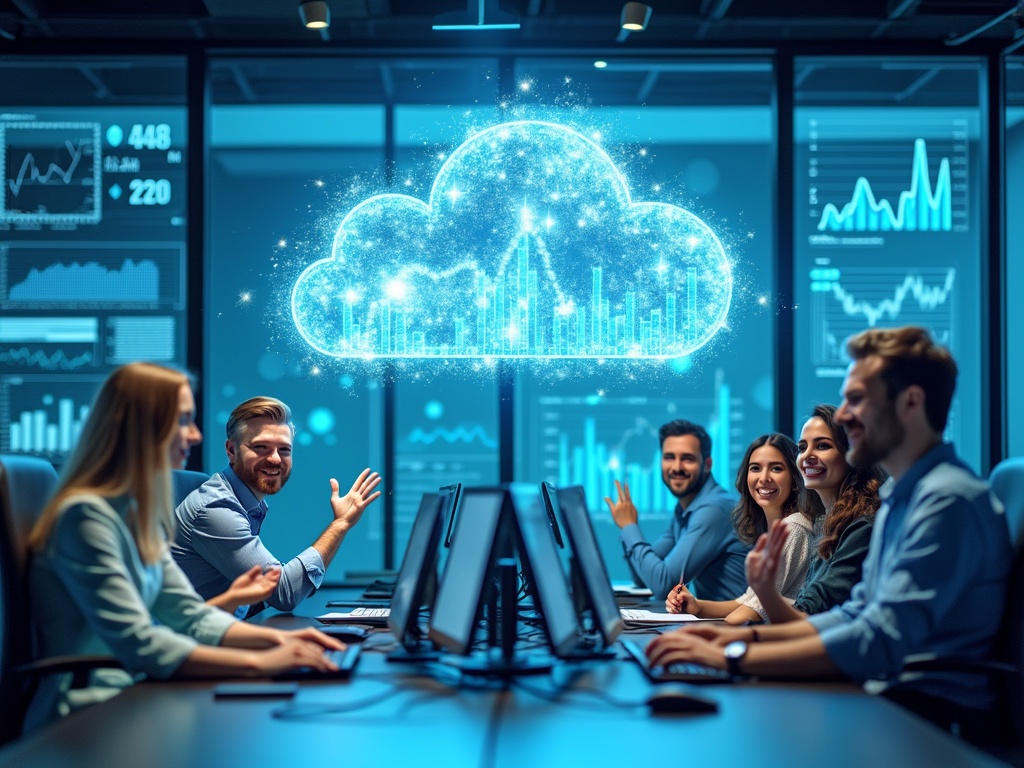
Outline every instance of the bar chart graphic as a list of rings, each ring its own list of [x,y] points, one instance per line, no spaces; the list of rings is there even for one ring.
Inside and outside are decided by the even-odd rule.
[[[822,236],[856,233],[861,236],[894,233],[946,233],[965,232],[969,229],[971,202],[971,120],[965,116],[914,110],[840,110],[816,112],[801,121],[797,163],[803,166],[802,181],[806,196],[811,234]]]
[[[725,325],[732,298],[732,263],[719,236],[701,217],[670,201],[633,201],[623,173],[603,148],[577,131],[552,123],[525,120],[484,128],[451,152],[436,175],[426,200],[399,194],[376,194],[352,206],[338,223],[328,257],[325,244],[294,282],[291,294],[292,317],[301,339],[320,353],[340,358],[623,358],[659,360],[689,356],[711,341]]]
[[[491,278],[481,274],[476,277],[474,309],[467,316],[455,318],[450,342],[433,344],[431,332],[414,327],[406,310],[385,301],[370,328],[357,312],[355,298],[343,299],[340,346],[353,353],[364,351],[380,356],[445,357],[501,356],[506,357],[559,357],[596,356],[619,357],[668,357],[678,344],[694,343],[699,306],[696,269],[688,269],[679,290],[665,292],[659,305],[643,314],[637,309],[641,301],[633,290],[614,297],[606,292],[602,267],[591,267],[591,295],[581,306],[571,302],[554,305],[544,297],[539,286],[541,272],[531,264],[531,237],[523,234],[515,251],[514,267]]]
[[[713,474],[722,485],[730,488],[744,447],[733,438],[742,431],[743,400],[732,396],[729,385],[722,380],[719,371],[715,397],[671,400],[640,398],[590,398],[542,397],[544,477],[559,486],[583,485],[593,516],[601,517],[607,514],[603,499],[616,496],[615,480],[628,483],[634,503],[641,514],[662,514],[670,511],[675,502],[662,481],[658,428],[673,418],[686,418],[704,425],[712,441]]]
[[[7,416],[4,431],[0,432],[0,450],[11,453],[23,453],[43,456],[57,461],[68,454],[75,444],[89,413],[91,401],[100,382],[83,378],[75,380],[37,377],[31,382],[13,376],[0,381],[0,412]]]

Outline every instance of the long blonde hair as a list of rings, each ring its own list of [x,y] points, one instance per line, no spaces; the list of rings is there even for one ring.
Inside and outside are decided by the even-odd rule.
[[[146,363],[132,363],[116,369],[105,381],[96,397],[77,444],[62,472],[57,489],[30,535],[30,547],[38,550],[44,546],[58,517],[64,499],[77,494],[93,494],[108,498],[127,495],[131,498],[128,522],[143,561],[152,564],[161,558],[165,545],[165,533],[171,530],[171,482],[169,448],[179,420],[179,399],[181,387],[190,383],[185,374],[162,366]]]

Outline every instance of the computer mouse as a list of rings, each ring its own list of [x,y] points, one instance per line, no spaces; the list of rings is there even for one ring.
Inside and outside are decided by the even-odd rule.
[[[367,627],[357,625],[343,624],[332,624],[319,627],[319,630],[345,643],[359,643],[364,641],[370,636],[371,632]]]
[[[661,683],[654,687],[646,702],[651,712],[655,714],[698,713],[716,712],[718,708],[717,702],[694,693],[692,687],[677,683]]]

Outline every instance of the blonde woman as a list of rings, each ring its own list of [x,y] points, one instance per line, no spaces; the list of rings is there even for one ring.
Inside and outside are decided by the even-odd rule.
[[[128,670],[97,670],[85,689],[68,689],[69,680],[53,675],[40,685],[26,721],[28,727],[112,696],[141,676],[152,678],[268,676],[301,666],[330,671],[336,667],[324,654],[324,648],[341,649],[344,645],[312,628],[289,633],[241,622],[202,601],[170,557],[166,542],[171,523],[171,467],[179,465],[198,435],[194,422],[195,400],[186,375],[154,364],[134,363],[115,370],[101,387],[75,450],[64,469],[56,491],[29,538],[34,553],[28,580],[39,651],[42,655],[113,654]]]

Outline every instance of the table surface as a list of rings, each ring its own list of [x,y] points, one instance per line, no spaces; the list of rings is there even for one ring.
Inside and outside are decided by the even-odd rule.
[[[875,766],[999,766],[1005,764],[953,738],[897,706],[848,684],[759,682],[701,686],[698,692],[719,702],[719,712],[708,714],[652,715],[644,703],[651,687],[635,664],[624,659],[558,665],[550,674],[525,676],[509,681],[469,678],[448,664],[409,665],[387,662],[382,651],[395,646],[388,632],[377,632],[367,642],[352,680],[303,682],[294,699],[214,699],[212,681],[142,683],[109,700],[0,749],[1,766],[149,766],[153,768],[331,764],[370,761],[380,765],[517,767],[634,765],[640,760],[661,766],[698,762],[716,767],[764,765],[854,767]],[[308,625],[336,590],[320,590],[292,615],[266,615],[263,622],[282,627]]]

